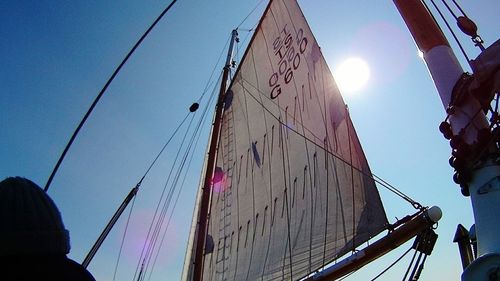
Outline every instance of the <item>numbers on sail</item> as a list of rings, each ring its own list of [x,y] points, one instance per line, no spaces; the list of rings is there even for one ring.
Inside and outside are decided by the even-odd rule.
[[[300,65],[301,61],[301,57],[300,55],[304,53],[308,45],[308,41],[304,34],[303,29],[299,29],[295,37],[292,36],[291,32],[287,29],[287,25],[285,25],[278,36],[273,42],[274,55],[278,60],[276,67],[277,71],[271,75],[268,81],[270,87],[272,88],[270,98],[273,99],[277,98],[282,92],[281,82],[286,84],[290,83],[293,77],[294,72]]]

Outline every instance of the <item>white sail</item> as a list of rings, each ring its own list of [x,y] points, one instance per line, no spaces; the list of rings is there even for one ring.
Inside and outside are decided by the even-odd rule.
[[[305,276],[355,248],[383,230],[387,220],[370,171],[341,96],[317,44],[295,0],[275,0],[268,7],[241,63],[225,98],[223,120],[212,187],[207,240],[204,259],[204,280],[295,280]]]

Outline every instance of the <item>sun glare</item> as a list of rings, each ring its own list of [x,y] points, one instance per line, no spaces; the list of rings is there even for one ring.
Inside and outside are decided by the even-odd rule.
[[[370,70],[367,63],[363,59],[355,57],[353,57],[345,60],[338,66],[335,72],[335,79],[339,88],[342,93],[353,93],[357,92],[363,88],[369,80],[370,76]]]

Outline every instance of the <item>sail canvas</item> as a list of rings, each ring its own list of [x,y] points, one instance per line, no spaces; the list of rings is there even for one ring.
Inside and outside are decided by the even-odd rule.
[[[269,5],[255,33],[224,98],[224,111],[212,183],[208,227],[204,257],[204,280],[295,280],[308,275],[355,248],[383,230],[388,222],[368,166],[345,105],[316,41],[295,0],[276,0]]]

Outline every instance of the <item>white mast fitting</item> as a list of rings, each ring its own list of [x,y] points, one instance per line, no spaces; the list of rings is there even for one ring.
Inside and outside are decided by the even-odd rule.
[[[419,49],[423,52],[423,56],[438,91],[443,104],[449,116],[449,124],[451,128],[451,144],[457,153],[460,149],[458,143],[462,143],[469,148],[480,143],[480,131],[490,132],[489,125],[480,103],[475,96],[468,93],[461,93],[454,89],[464,73],[448,42],[433,18],[420,0],[393,0],[407,25]],[[462,280],[498,280],[500,276],[500,226],[497,215],[500,211],[500,191],[500,167],[495,159],[497,150],[496,146],[492,148],[482,148],[487,150],[487,156],[480,159],[471,159],[473,162],[456,175],[456,180],[460,182],[465,195],[470,194],[475,220],[475,225],[478,247],[478,258],[467,267],[462,276]],[[471,158],[469,152],[466,157]],[[487,144],[491,147],[491,142]]]

